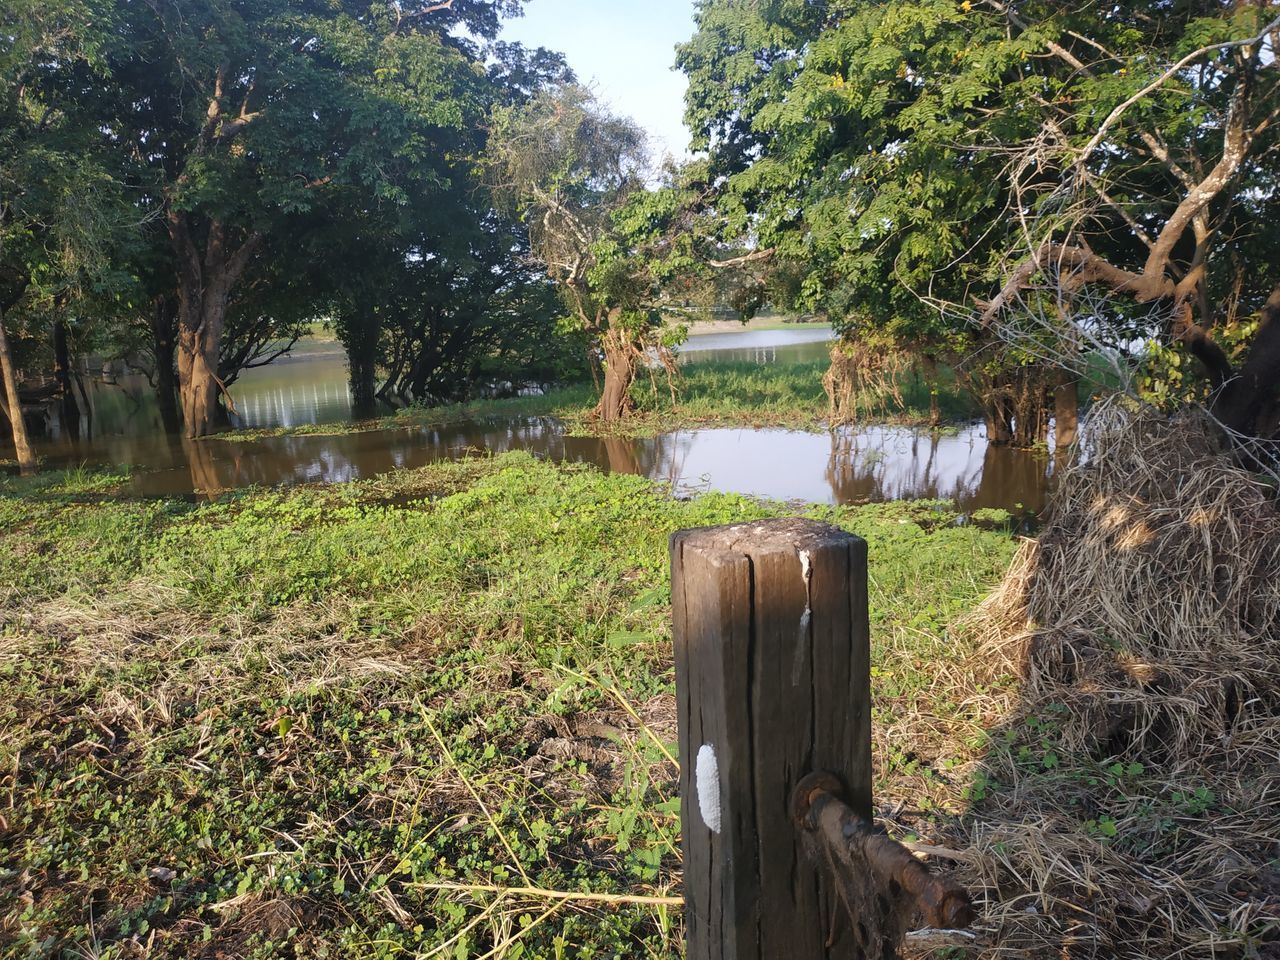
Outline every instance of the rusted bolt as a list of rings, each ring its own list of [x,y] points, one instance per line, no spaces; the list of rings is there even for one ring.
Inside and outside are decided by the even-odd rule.
[[[810,819],[812,808],[825,794],[835,799],[844,800],[845,788],[841,779],[831,772],[819,771],[807,775],[801,779],[794,789],[792,796],[792,813],[795,824],[800,828],[812,829],[816,826]]]

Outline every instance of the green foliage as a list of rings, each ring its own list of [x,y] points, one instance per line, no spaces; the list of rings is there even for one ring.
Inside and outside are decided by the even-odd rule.
[[[1141,399],[1166,410],[1174,410],[1188,403],[1204,403],[1212,396],[1212,389],[1187,352],[1176,345],[1154,342],[1147,345],[1138,363],[1138,394]],[[1220,323],[1214,331],[1215,341],[1237,369],[1244,360],[1261,324],[1259,316]]]
[[[426,155],[414,162],[414,175],[394,204],[370,205],[360,191],[333,198],[340,207],[315,218],[322,256],[304,268],[313,290],[326,292],[338,335],[348,349],[358,399],[368,405],[378,380],[384,395],[395,394],[424,403],[452,402],[503,385],[514,392],[529,385],[552,383],[585,371],[586,353],[582,338],[564,334],[555,326],[560,314],[550,283],[530,265],[528,230],[494,208],[494,198],[480,180],[492,112],[514,110],[547,86],[571,76],[561,56],[540,49],[532,54],[515,44],[492,44],[481,50],[462,43],[453,53],[449,90],[431,95],[454,104],[456,115],[446,133],[421,131]],[[374,66],[379,85],[393,81]],[[492,61],[487,72],[478,72],[482,56]]]
[[[641,187],[646,159],[643,132],[630,121],[611,114],[582,87],[570,82],[546,89],[527,102],[495,109],[490,148],[490,176],[499,200],[528,226],[531,248],[561,292],[570,314],[582,329],[598,332],[617,324],[620,312],[639,313],[643,283],[610,254],[617,247],[612,232],[612,217]]]
[[[551,282],[529,265],[528,237],[521,226],[488,210],[483,196],[478,210],[471,185],[461,185],[453,199],[459,204],[447,225],[426,215],[383,238],[390,249],[363,274],[351,280],[335,300],[336,326],[352,360],[353,382],[359,369],[370,381],[366,389],[372,392],[375,369],[383,390],[425,405],[463,401],[492,392],[515,394],[528,387],[543,387],[586,378],[588,340],[583,332],[560,325],[562,310]]]
[[[547,382],[584,367],[579,343],[556,337],[547,291],[524,263],[527,241],[521,228],[495,215],[477,172],[492,109],[526,102],[538,88],[570,75],[560,55],[496,41],[500,17],[518,14],[519,0],[367,4],[361,0],[268,0],[247,4],[216,0],[145,3],[80,0],[37,5],[23,0],[6,8],[0,65],[0,310],[26,295],[13,332],[34,334],[19,355],[32,373],[48,364],[42,345],[48,319],[73,317],[73,350],[118,353],[153,376],[173,359],[181,326],[207,331],[220,379],[231,384],[244,367],[267,362],[319,315],[332,316],[357,366],[411,379],[419,398],[454,399],[495,383]],[[214,312],[198,322],[178,309],[200,309],[207,294]]]
[[[990,224],[975,217],[999,202],[999,157],[952,164],[955,121],[912,99],[932,94],[953,103],[954,95],[917,81],[951,74],[955,55],[967,42],[978,48],[1003,33],[987,22],[969,23],[954,3],[844,3],[830,16],[801,3],[753,4],[727,0],[700,4],[697,35],[680,50],[679,64],[691,78],[687,117],[699,141],[711,148],[714,173],[727,176],[726,195],[717,202],[730,232],[751,232],[792,269],[789,282],[793,304],[825,311],[841,326],[865,322],[888,328],[909,341],[941,334],[937,315],[915,297],[944,265],[952,264]]]
[[[112,40],[113,12],[106,0],[61,0],[47,4],[17,0],[6,6],[0,42],[0,308],[11,337],[20,341],[36,332],[50,311],[84,306],[86,298],[105,296],[123,284],[120,267],[109,255],[130,213],[119,183],[111,176],[111,166],[97,126],[103,121],[67,88],[71,75],[82,75],[89,83],[100,81]],[[20,358],[38,347],[28,343],[20,352]]]
[[[1186,177],[1201,178],[1220,159],[1231,90],[1249,84],[1248,124],[1262,124],[1247,148],[1253,158],[1206,211],[1214,232],[1198,255],[1189,239],[1179,244],[1171,273],[1180,277],[1194,256],[1209,261],[1205,323],[1256,310],[1275,280],[1275,233],[1260,228],[1275,217],[1275,130],[1268,120],[1280,91],[1253,57],[1207,50],[1140,97],[1179,58],[1207,44],[1253,37],[1275,13],[1270,7],[1209,2],[1127,4],[1115,9],[1052,1],[1013,5],[990,2],[851,0],[821,5],[793,0],[699,0],[695,36],[679,49],[678,63],[690,80],[686,115],[698,148],[708,149],[724,232],[776,250],[779,302],[824,312],[856,337],[886,330],[897,342],[954,357],[968,355],[989,336],[968,326],[978,304],[989,300],[1028,251],[1046,239],[1078,241],[1117,267],[1141,272],[1156,238],[1189,193]],[[1079,330],[1070,323],[1078,309],[1095,340],[1119,349],[1148,337],[1170,342],[1167,326],[1123,299],[1078,305],[1030,296],[1045,316],[1022,318],[1018,350],[985,355],[991,366],[1018,366],[1079,352]],[[1098,148],[1079,159],[1108,116],[1133,97],[1138,100],[1103,132]],[[1047,269],[1036,279],[1052,290],[1057,278]],[[1068,301],[1081,284],[1065,282]]]

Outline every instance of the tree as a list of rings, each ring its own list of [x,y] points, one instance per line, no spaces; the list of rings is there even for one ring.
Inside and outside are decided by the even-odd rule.
[[[983,321],[1003,324],[1005,336],[1026,336],[1007,317],[1031,317],[1031,330],[1078,342],[1102,325],[1114,341],[1137,332],[1162,345],[1179,345],[1200,362],[1210,385],[1209,408],[1228,433],[1249,448],[1258,439],[1274,447],[1280,422],[1280,281],[1274,232],[1264,226],[1275,212],[1280,82],[1276,56],[1280,49],[1280,3],[1191,3],[1174,20],[1155,22],[1156,8],[1096,24],[1087,45],[1073,29],[1041,41],[1046,55],[1069,74],[1052,99],[1039,99],[1037,135],[1014,152],[1008,180],[1025,209],[1025,241],[1000,290],[983,308]],[[1013,29],[1030,34],[1048,31],[1000,3],[989,5]],[[1258,311],[1256,330],[1241,336],[1233,318]],[[1056,171],[1058,183],[1046,190],[1043,174],[1028,172],[1033,165]],[[1062,105],[1096,94],[1096,108],[1085,111]],[[1134,310],[1146,307],[1146,315],[1134,323]],[[1099,304],[1092,291],[1117,302]]]
[[[530,260],[524,230],[494,213],[458,206],[446,223],[423,221],[416,236],[404,230],[385,230],[369,240],[357,262],[361,268],[341,276],[332,306],[338,336],[348,348],[355,405],[366,410],[378,399],[434,404],[466,400],[486,391],[549,385],[585,371],[585,344],[556,328],[560,310],[552,284]],[[484,201],[483,191],[458,191]],[[429,222],[441,231],[436,235],[422,229]]]
[[[535,95],[528,103],[496,110],[490,140],[495,194],[528,225],[531,249],[560,291],[573,323],[593,337],[603,359],[605,383],[594,415],[607,424],[623,419],[632,408],[630,392],[643,351],[646,330],[654,325],[654,318],[642,303],[647,290],[614,259],[600,257],[600,246],[611,239],[614,216],[641,187],[645,155],[643,134],[631,121],[608,114],[582,87],[568,83]]]
[[[585,351],[571,358],[570,348],[584,346],[557,329],[559,311],[553,285],[530,264],[520,231],[499,219],[470,234],[455,233],[452,244],[438,244],[430,257],[419,254],[403,263],[390,297],[384,299],[382,323],[387,371],[383,392],[427,403],[446,403],[471,399],[480,391],[502,389],[511,392],[561,381],[572,372],[585,372]]]
[[[328,309],[349,355],[353,395],[358,409],[370,410],[377,399],[396,396],[421,402],[441,402],[469,397],[488,380],[522,383],[522,366],[533,383],[562,377],[565,340],[553,328],[556,306],[546,301],[549,284],[529,263],[528,233],[520,224],[494,210],[491,194],[479,183],[478,160],[483,157],[488,124],[485,119],[495,108],[525,105],[538,91],[573,78],[561,54],[496,41],[483,50],[487,68],[472,90],[471,117],[452,145],[448,180],[411,182],[397,205],[371,205],[358,195],[348,196],[346,206],[324,211],[328,229],[315,232],[321,239],[309,256],[308,285],[328,291]]]
[[[963,361],[982,381],[995,437],[1016,421],[1043,423],[1045,392],[1077,375],[1084,351],[1101,348],[1121,356],[1139,336],[1192,345],[1198,335],[1187,324],[1186,306],[1219,317],[1255,308],[1265,299],[1266,269],[1242,279],[1236,266],[1273,245],[1250,218],[1273,203],[1275,79],[1270,3],[1156,2],[1097,8],[1065,3],[1005,4],[1003,0],[821,3],[705,0],[698,6],[698,32],[678,57],[690,80],[687,117],[723,182],[718,202],[729,230],[752,236],[796,274],[796,302],[827,311],[841,328],[880,333],[918,353]],[[1013,318],[1003,307],[1045,273],[1071,279],[1059,291],[1101,288],[1125,302],[1037,297],[1034,314]],[[1168,320],[1158,328],[1142,304],[1159,301]]]
[[[219,375],[229,310],[247,277],[297,248],[305,215],[338,197],[358,194],[366,205],[400,203],[414,184],[448,183],[449,152],[461,129],[476,121],[473,89],[483,78],[475,42],[454,32],[461,26],[478,38],[495,34],[498,14],[516,9],[515,3],[452,2],[375,5],[355,1],[265,0],[248,5],[221,0],[162,1],[118,7],[130,50],[113,60],[101,106],[114,143],[134,157],[140,193],[161,209],[176,272],[178,379],[186,433],[198,437],[215,429],[224,381]],[[243,303],[244,317],[253,313],[253,304]]]
[[[936,308],[932,300],[966,300],[969,285],[982,281],[992,253],[1010,233],[982,215],[1002,207],[1001,159],[980,149],[960,157],[955,110],[913,109],[913,102],[937,70],[971,44],[977,49],[996,35],[972,34],[963,10],[955,3],[758,3],[712,0],[699,6],[697,35],[679,51],[679,63],[690,77],[687,117],[698,145],[709,149],[726,236],[751,237],[761,252],[771,254],[780,281],[772,285],[779,304],[825,314],[841,334],[826,381],[836,420],[853,415],[860,389],[880,382],[903,364],[904,350],[932,371],[940,359],[966,368],[985,402],[993,442],[1013,440],[1011,396],[1015,380],[1025,380],[1029,358],[991,352],[975,329]],[[1002,56],[1022,63],[1017,50]]]
[[[88,288],[112,283],[111,270],[102,253],[120,222],[118,186],[95,151],[96,135],[93,119],[85,113],[70,79],[77,71],[100,71],[103,50],[110,41],[110,19],[102,5],[91,0],[12,1],[0,19],[0,372],[3,382],[3,411],[9,423],[19,464],[24,474],[34,470],[35,460],[23,417],[12,337],[19,309],[30,317],[51,304],[60,309]]]
[[[719,238],[716,213],[705,202],[712,191],[706,162],[669,163],[646,182],[643,134],[628,120],[608,114],[582,87],[563,82],[520,105],[496,112],[491,150],[496,196],[521,214],[528,229],[532,254],[556,283],[569,313],[568,325],[590,336],[605,370],[594,417],[606,423],[618,422],[632,411],[631,387],[641,366],[655,362],[664,365],[674,396],[676,371],[672,349],[682,342],[689,322],[709,318],[715,310],[729,307],[744,318],[764,304],[765,283],[758,270],[760,254]]]

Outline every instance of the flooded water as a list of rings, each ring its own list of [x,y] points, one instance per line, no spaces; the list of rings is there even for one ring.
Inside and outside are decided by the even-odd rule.
[[[692,362],[708,359],[761,363],[786,362],[803,362],[825,360],[829,357],[829,343],[833,335],[830,326],[814,324],[774,330],[750,330],[692,335],[680,349],[681,360]]]
[[[339,343],[327,341],[312,341],[298,344],[293,352],[265,366],[245,370],[229,388],[244,426],[257,429],[344,422],[353,418],[346,355]],[[96,380],[88,384],[93,413],[93,433],[104,438],[123,435],[149,437],[163,430],[154,392],[144,376],[118,376],[112,384]]]
[[[294,427],[309,424],[334,423],[352,419],[352,400],[345,352],[338,343],[316,344],[304,353],[286,356],[271,364],[244,372],[231,391],[245,426],[252,428]]]
[[[94,387],[94,438],[43,440],[39,451],[49,465],[132,465],[135,469],[126,492],[143,496],[210,494],[243,486],[350,480],[463,456],[521,450],[557,460],[592,463],[604,469],[670,481],[679,491],[720,490],[784,500],[838,503],[924,498],[954,500],[965,512],[988,506],[1035,513],[1043,507],[1046,459],[1033,453],[988,447],[981,424],[941,433],[886,426],[813,433],[775,429],[695,429],[639,439],[570,437],[553,417],[512,417],[433,427],[416,426],[346,434],[275,437],[249,441],[210,439],[194,443],[163,433],[148,384],[125,378],[118,385]],[[345,359],[337,345],[310,344],[296,356],[244,374],[232,391],[246,426],[269,427],[341,422],[352,417]],[[712,358],[764,363],[825,358],[828,328],[805,328],[711,334],[693,338],[683,351],[687,360]]]

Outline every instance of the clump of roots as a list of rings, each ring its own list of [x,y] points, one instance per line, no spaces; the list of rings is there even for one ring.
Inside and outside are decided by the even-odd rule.
[[[912,361],[906,352],[890,344],[845,338],[841,338],[834,343],[830,352],[831,364],[823,378],[823,386],[829,400],[829,417],[833,423],[846,423],[886,416],[905,407],[900,385],[902,380],[911,367]]]
[[[1094,410],[1083,461],[1063,472],[1040,540],[1026,543],[1006,581],[973,618],[983,670],[1017,676],[1021,683],[1007,693],[1007,726],[995,736],[968,828],[975,853],[968,882],[987,889],[999,949],[1034,956],[1280,956],[1280,572],[1280,517],[1273,488],[1231,462],[1213,422],[1196,411],[1169,417],[1117,401]]]

